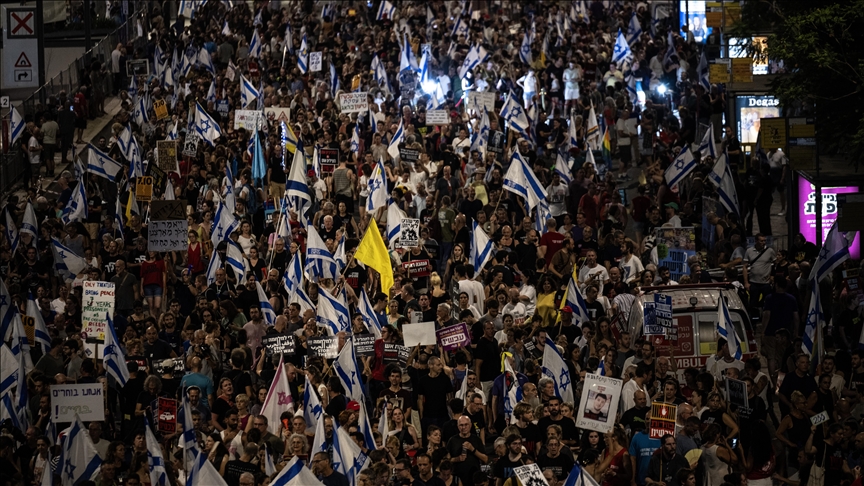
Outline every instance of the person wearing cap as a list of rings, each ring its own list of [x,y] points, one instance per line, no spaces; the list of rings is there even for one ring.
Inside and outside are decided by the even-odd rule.
[[[677,214],[679,210],[679,205],[675,202],[669,202],[664,205],[666,214],[667,222],[672,224],[673,228],[681,228],[681,219]]]

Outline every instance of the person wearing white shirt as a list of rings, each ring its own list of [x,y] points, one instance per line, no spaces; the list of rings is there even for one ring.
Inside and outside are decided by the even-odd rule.
[[[466,391],[463,395],[461,388],[455,392],[455,398],[461,399],[464,401],[466,396],[471,397],[476,393],[480,395],[482,399],[482,403],[486,406],[487,400],[485,394],[480,387],[476,373],[472,371],[467,371],[464,379],[468,382],[466,384],[467,388]]]
[[[619,410],[623,411],[627,411],[635,406],[635,399],[634,395],[638,390],[648,395],[648,394],[644,384],[646,380],[646,367],[637,365],[634,373],[634,377],[626,382],[622,388],[621,401]]]
[[[580,95],[579,86],[580,72],[578,66],[571,60],[568,65],[568,68],[564,70],[563,75],[565,100],[568,106],[575,105],[575,101],[579,99]]]
[[[620,270],[621,268],[623,280],[628,283],[636,280],[644,269],[641,260],[632,253],[635,249],[635,244],[632,240],[628,239],[622,245],[622,256],[619,265]]]
[[[586,286],[592,282],[596,282],[602,285],[606,283],[609,279],[609,275],[605,267],[597,263],[597,255],[596,250],[591,249],[586,252],[586,260],[584,265],[579,269],[578,276],[580,287],[583,291]]]
[[[459,293],[466,292],[469,297],[469,304],[474,306],[482,314],[484,312],[483,303],[485,296],[483,285],[470,279],[473,275],[473,266],[469,265],[459,265],[453,270],[457,280]]]
[[[527,316],[527,310],[525,305],[520,300],[520,295],[518,289],[510,289],[508,292],[510,302],[503,307],[502,314],[506,315],[509,314],[513,316],[514,322],[514,326],[522,326]]]
[[[713,375],[718,382],[722,382],[725,378],[726,370],[730,368],[736,368],[742,373],[744,369],[744,363],[740,360],[736,359],[730,355],[729,347],[726,338],[719,338],[717,344],[718,350],[716,354],[709,357],[706,361],[706,370]]]
[[[470,138],[468,136],[466,129],[462,128],[464,129],[460,129],[458,136],[452,141],[452,145],[454,152],[458,154],[462,148],[470,148],[471,144]]]
[[[559,226],[563,223],[563,216],[567,211],[566,204],[567,196],[569,196],[569,187],[561,179],[560,175],[557,172],[553,174],[551,184],[547,187],[547,191],[549,204],[549,208],[551,215],[557,219]]]
[[[536,94],[537,88],[537,79],[534,70],[529,68],[528,72],[523,76],[519,78],[516,82],[517,85],[523,88],[523,105],[526,110],[533,106],[533,99]]]
[[[679,207],[677,203],[673,202],[670,202],[665,204],[667,220],[674,228],[681,228],[681,219],[677,214]]]

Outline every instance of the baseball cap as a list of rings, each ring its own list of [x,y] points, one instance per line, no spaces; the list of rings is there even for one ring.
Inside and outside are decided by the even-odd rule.
[[[676,210],[676,211],[679,210],[679,207],[677,203],[673,202],[669,202],[664,205],[664,207],[670,207]]]

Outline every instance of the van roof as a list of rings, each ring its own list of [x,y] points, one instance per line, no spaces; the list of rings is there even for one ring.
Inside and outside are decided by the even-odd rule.
[[[695,307],[699,308],[716,308],[721,290],[727,300],[727,304],[730,309],[746,309],[733,285],[726,283],[719,284],[694,284],[665,286],[643,287],[644,294],[637,299],[640,304],[646,300],[646,296],[660,293],[671,296],[673,312],[678,309]],[[697,299],[694,307],[690,302],[693,297]]]

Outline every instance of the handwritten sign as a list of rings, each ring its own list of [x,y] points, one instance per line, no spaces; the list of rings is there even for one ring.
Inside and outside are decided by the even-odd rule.
[[[368,111],[368,92],[363,92],[357,93],[353,92],[351,93],[341,93],[339,97],[340,108],[342,113],[364,113]]]
[[[450,121],[449,113],[445,110],[430,110],[426,112],[426,125],[448,125]]]
[[[188,248],[188,221],[184,219],[182,220],[166,220],[160,221],[151,219],[148,229],[148,250],[160,252],[171,251],[186,251]]]
[[[355,348],[355,356],[373,356],[375,353],[374,345],[376,339],[374,335],[368,334],[361,335],[353,335],[353,344]]]
[[[436,331],[436,336],[438,344],[447,352],[468,346],[471,342],[471,336],[467,324],[463,322],[458,324],[440,329]]]
[[[100,421],[105,420],[105,404],[103,383],[93,384],[74,384],[54,385],[50,386],[52,417],[53,424],[74,422],[76,412],[83,422]]]
[[[248,131],[254,130],[261,127],[263,123],[261,112],[256,110],[235,110],[234,127],[236,129],[244,128]]]
[[[111,282],[97,281],[83,281],[82,308],[82,335],[93,343],[93,341],[104,342],[107,325],[107,314],[113,315],[115,303],[115,284]]]
[[[819,425],[829,420],[829,417],[827,411],[823,411],[815,415],[810,418],[812,425]]]
[[[472,92],[469,93],[469,102],[468,106],[478,111],[482,111],[484,108],[490,112],[494,112],[495,108],[495,103],[497,95],[496,93],[482,92]]]
[[[292,335],[274,335],[262,337],[262,344],[266,351],[266,356],[281,355],[295,355],[295,337]]]
[[[177,399],[164,398],[160,397],[158,400],[158,412],[157,419],[159,431],[164,434],[174,434],[177,430]]]
[[[335,359],[338,355],[338,336],[330,336],[326,337],[307,338],[308,354],[311,357],[322,357],[328,359]]]
[[[138,202],[150,202],[152,198],[154,182],[152,176],[142,176],[137,178],[136,183],[136,191],[135,195]]]
[[[309,70],[312,72],[317,72],[321,71],[322,67],[322,52],[311,52],[309,55]]]

